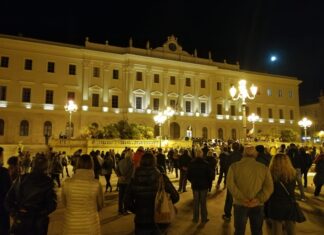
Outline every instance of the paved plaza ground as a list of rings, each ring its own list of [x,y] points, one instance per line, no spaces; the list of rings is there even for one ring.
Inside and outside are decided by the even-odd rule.
[[[215,191],[215,186],[208,196],[208,200],[207,204],[208,208],[209,222],[205,224],[196,224],[192,223],[192,192],[188,184],[187,189],[188,191],[180,194],[180,201],[175,205],[178,209],[178,213],[174,222],[169,226],[167,234],[170,235],[229,235],[234,233],[233,220],[229,223],[224,222],[221,217],[223,213],[223,208],[226,194],[226,190]],[[122,216],[117,213],[118,192],[114,191],[110,193],[105,193],[105,208],[100,212],[101,226],[103,235],[132,235],[134,230],[133,214]],[[307,221],[301,224],[297,224],[297,234],[324,235],[324,191],[318,198],[312,197],[314,188],[311,184],[306,190],[307,202],[298,201],[306,215]],[[49,235],[57,235],[61,234],[64,211],[59,197],[58,209],[50,216]],[[177,189],[178,186],[178,180],[173,173],[168,175]],[[117,178],[114,174],[111,181],[115,190]],[[264,225],[264,234],[268,234],[267,227],[268,226]],[[106,183],[102,176],[100,180],[103,185]],[[248,224],[246,234],[251,234]],[[312,174],[309,175],[310,181],[312,183]],[[57,191],[59,196],[61,192],[58,187]],[[298,190],[295,192],[298,194]]]

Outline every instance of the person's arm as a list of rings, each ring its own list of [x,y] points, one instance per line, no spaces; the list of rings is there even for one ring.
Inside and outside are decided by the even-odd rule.
[[[267,167],[267,169],[264,182],[263,183],[261,190],[257,193],[256,198],[257,199],[258,199],[260,203],[263,203],[268,200],[272,193],[273,193],[274,187],[272,177],[269,169]]]
[[[173,204],[177,203],[179,200],[180,199],[179,194],[175,188],[172,183],[169,179],[167,175],[163,174],[162,173],[163,177],[163,178],[165,186],[165,191],[170,194],[170,198],[171,198]]]
[[[57,204],[57,195],[54,189],[54,183],[51,178],[50,181],[50,185],[47,191],[45,196],[46,200],[46,212],[45,212],[47,215],[51,213],[56,210]]]
[[[246,202],[248,200],[240,190],[237,186],[235,181],[235,177],[232,166],[231,168],[230,166],[228,172],[226,179],[226,185],[228,189],[231,193],[234,199],[235,198],[237,200],[242,202]]]

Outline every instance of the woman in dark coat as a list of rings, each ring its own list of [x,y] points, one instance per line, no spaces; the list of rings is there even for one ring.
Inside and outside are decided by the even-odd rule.
[[[317,156],[314,162],[316,165],[315,170],[316,174],[314,177],[315,190],[314,193],[315,196],[319,196],[322,187],[324,183],[324,150],[322,147],[320,150],[320,155]]]
[[[125,200],[127,209],[135,213],[135,235],[152,234],[159,234],[159,229],[157,225],[154,220],[155,198],[157,192],[158,186],[158,182],[161,175],[159,171],[156,166],[156,160],[152,153],[146,152],[142,157],[140,162],[140,166],[136,169],[134,177],[129,186],[126,195]],[[172,202],[175,203],[179,200],[179,195],[178,193],[166,175],[163,174],[165,185],[165,191],[169,193],[171,198]]]
[[[271,235],[283,234],[282,230],[284,225],[286,231],[288,235],[292,235],[296,234],[295,227],[295,222],[293,218],[292,219],[293,202],[295,202],[295,195],[296,175],[296,171],[292,165],[290,160],[287,155],[282,153],[277,153],[273,158],[270,164],[270,169],[274,184],[274,191],[266,205],[267,218],[271,220],[272,227],[271,228]],[[287,194],[286,189],[288,192]]]

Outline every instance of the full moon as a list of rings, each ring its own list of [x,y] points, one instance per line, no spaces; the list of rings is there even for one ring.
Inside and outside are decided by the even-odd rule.
[[[275,56],[271,56],[270,58],[271,62],[273,62],[277,60],[277,57]]]

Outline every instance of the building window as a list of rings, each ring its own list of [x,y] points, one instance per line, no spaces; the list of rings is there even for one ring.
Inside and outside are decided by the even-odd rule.
[[[293,94],[292,90],[289,90],[288,93],[288,97],[291,98],[292,98]]]
[[[224,138],[223,135],[223,130],[224,129],[220,128],[218,130],[218,137],[219,139],[223,139]]]
[[[26,70],[32,70],[32,62],[34,62],[30,59],[25,59],[25,63],[24,68]]]
[[[44,121],[43,132],[43,133],[45,137],[49,137],[52,136],[52,123],[50,121],[46,121],[45,123]]]
[[[28,136],[29,134],[29,122],[26,120],[22,120],[20,124],[20,136]]]
[[[142,109],[142,97],[136,97],[135,102],[136,100],[136,109]]]
[[[273,118],[273,116],[272,109],[270,107],[268,110],[268,116],[269,118]]]
[[[201,81],[200,79],[200,84],[201,88],[205,88],[206,86],[206,81],[202,79]]]
[[[188,87],[192,86],[191,85],[191,79],[190,78],[186,78],[185,86],[186,85]]]
[[[170,76],[170,83],[171,85],[175,85],[176,83],[175,76]]]
[[[153,110],[159,110],[159,99],[158,98],[154,98],[153,101]]]
[[[232,116],[235,116],[236,114],[235,109],[235,105],[231,105],[230,108],[230,112]]]
[[[118,108],[118,96],[116,95],[112,95],[112,108]]]
[[[279,119],[284,119],[284,117],[283,110],[281,109],[279,109]]]
[[[269,87],[269,89],[267,89],[267,94],[268,96],[272,96],[272,91]]]
[[[236,129],[232,129],[231,132],[232,139],[235,140],[237,139],[237,134]]]
[[[27,102],[29,103],[31,99],[31,88],[23,88],[22,91],[22,102]]]
[[[136,81],[142,81],[143,77],[142,79],[143,76],[143,73],[141,72],[136,72]]]
[[[187,113],[190,113],[191,111],[191,101],[186,101],[185,104],[185,109]]]
[[[113,79],[114,79],[118,80],[119,78],[119,70],[115,69],[113,71]]]
[[[72,64],[69,64],[69,75],[76,75],[76,65]]]
[[[9,57],[3,56],[1,56],[0,67],[7,68],[9,67]]]
[[[75,92],[68,92],[67,95],[67,100],[75,100]]]
[[[278,91],[278,96],[281,97],[282,97],[283,92],[282,91],[280,88]]]
[[[176,100],[172,99],[170,101],[170,106],[172,109],[176,109]]]
[[[45,103],[48,104],[53,104],[53,100],[54,92],[53,90],[46,90]]]
[[[6,93],[7,87],[5,86],[0,86],[0,100],[2,101],[6,101]]]
[[[159,80],[159,74],[154,74],[154,83],[159,83],[160,78]]]
[[[98,67],[93,67],[93,77],[99,78],[100,76],[100,68]]]
[[[55,71],[55,63],[53,62],[48,62],[47,68],[47,72],[52,73],[56,72]]]
[[[208,140],[208,129],[205,127],[203,127],[202,130],[202,138],[206,140],[207,138]]]
[[[99,94],[92,94],[92,107],[99,107]]]
[[[222,104],[217,104],[217,115],[222,115],[223,114],[222,109]]]
[[[290,120],[294,120],[294,111],[292,110],[290,110]]]
[[[217,88],[216,86],[217,90],[217,91],[221,91],[222,89],[222,83],[221,82],[217,82]]]
[[[261,108],[259,107],[257,107],[257,114],[260,118],[261,116]]]
[[[0,119],[0,136],[3,136],[4,134],[4,129],[5,125],[4,127],[5,124],[3,119]]]
[[[200,111],[202,114],[206,114],[207,113],[206,110],[206,102],[201,102],[200,105]]]

